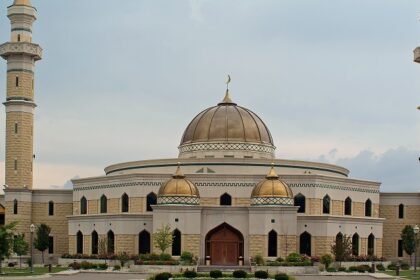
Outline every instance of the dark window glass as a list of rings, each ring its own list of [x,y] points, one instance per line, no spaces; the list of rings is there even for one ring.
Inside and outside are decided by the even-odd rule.
[[[323,214],[330,214],[330,202],[331,204],[330,198],[327,194],[323,199]]]
[[[104,195],[102,195],[100,199],[100,213],[107,213],[107,197]]]
[[[16,77],[15,80],[15,86],[18,87],[19,85],[19,77]]]
[[[115,242],[115,239],[113,231],[109,231],[107,234],[107,250],[108,254],[114,254],[115,244],[114,246]]]
[[[152,192],[147,195],[147,209],[145,210],[149,211],[153,211],[152,207],[150,206],[158,204],[157,203],[157,198],[156,194]]]
[[[18,123],[15,123],[14,126],[14,133],[17,134],[18,132]]]
[[[232,205],[232,199],[230,195],[226,193],[224,194],[220,197],[220,205],[228,206]]]
[[[359,236],[356,232],[352,237],[352,253],[354,256],[358,256],[359,254]]]
[[[129,210],[129,198],[127,194],[123,194],[122,199],[121,197],[122,203],[121,207],[122,207],[121,211],[124,212],[128,212]]]
[[[305,213],[306,211],[306,207],[305,196],[299,193],[294,198],[294,206],[299,206],[298,213]]]
[[[98,245],[99,241],[98,234],[96,231],[93,231],[91,237],[92,241],[91,242],[91,250],[92,254],[98,254]]]
[[[145,230],[143,230],[139,235],[139,254],[149,254],[150,252],[150,244],[151,242],[150,233]]]
[[[54,203],[55,202],[51,201],[49,203],[49,209],[48,207],[49,211],[49,215],[51,216],[54,215]]]
[[[305,230],[305,232],[301,234],[299,239],[300,243],[299,244],[300,254],[305,254],[303,255],[311,256],[311,235],[307,232]]]
[[[268,237],[268,256],[271,257],[276,257],[277,255],[277,232],[273,230],[269,232]]]
[[[77,239],[77,253],[79,254],[83,254],[83,235],[79,230],[76,237]]]
[[[21,40],[21,35],[19,33],[17,36],[17,41],[20,42]]]
[[[398,257],[403,257],[403,244],[402,240],[398,240]]]
[[[402,204],[400,204],[398,208],[398,217],[401,219],[405,218],[404,217],[404,205]]]
[[[347,197],[345,201],[345,203],[344,208],[345,206],[344,213],[346,215],[352,215],[352,202],[351,198]]]
[[[368,217],[372,216],[372,203],[370,199],[368,199],[365,203],[365,216]]]
[[[17,170],[18,168],[18,162],[16,158],[14,161],[14,170]]]
[[[177,229],[176,228],[173,232],[173,236],[172,251],[172,256],[180,256],[181,252],[181,232]]]
[[[85,197],[82,197],[80,201],[80,214],[87,214],[87,201]]]
[[[18,201],[15,199],[13,202],[13,212],[14,214],[18,214]]]
[[[368,255],[370,256],[374,255],[374,248],[375,238],[373,234],[370,234],[368,237]]]
[[[49,254],[53,254],[54,252],[54,240],[53,236],[49,236],[49,243],[48,252]]]

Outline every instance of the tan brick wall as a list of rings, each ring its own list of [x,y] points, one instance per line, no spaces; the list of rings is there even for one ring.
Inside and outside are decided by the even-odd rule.
[[[289,236],[284,235],[280,235],[278,241],[278,253],[280,257],[284,258],[288,255],[293,252],[297,252],[298,251],[297,246],[297,237],[293,235],[287,235]]]
[[[212,206],[219,205],[219,198],[209,198],[201,197],[200,200],[200,205],[205,206]]]
[[[344,213],[344,201],[342,201],[332,200],[332,213],[333,215],[337,215],[342,216]]]
[[[91,253],[91,235],[84,235],[83,238],[83,254],[90,255]]]
[[[143,197],[131,197],[130,200],[130,213],[138,213],[145,212],[146,210],[146,199]]]
[[[120,205],[120,198],[110,198],[112,199],[108,199],[108,213],[113,214],[119,213],[121,212]]]
[[[250,199],[248,198],[233,198],[232,204],[235,206],[250,206]]]
[[[17,71],[7,72],[7,96],[8,98],[13,97],[18,97],[25,98],[29,100],[33,100],[34,96],[32,87],[33,73]],[[16,87],[16,79],[17,75],[19,78],[19,85],[20,86]]]
[[[79,215],[80,213],[80,201],[73,201],[73,215]]]
[[[135,241],[136,235],[115,235],[115,243],[116,241],[115,248],[115,253],[125,252],[130,255],[137,253],[137,250],[135,250]]]
[[[42,223],[46,224],[51,227],[51,234],[54,238],[54,244],[55,242],[54,251],[55,254],[63,254],[68,252],[68,221],[66,217],[72,214],[72,203],[54,203],[54,215],[49,216],[48,209],[49,203],[32,203],[33,215],[33,223],[37,225]]]
[[[353,202],[352,206],[353,208],[352,215],[355,216],[361,217],[365,216],[365,203],[361,202]]]
[[[383,226],[383,250],[382,252],[384,257],[391,260],[398,258],[398,240],[402,238],[400,236],[404,226],[409,225],[420,224],[420,205],[406,205],[404,209],[404,214],[405,214],[403,219],[398,219],[398,209],[399,205],[380,205],[380,217],[385,219]],[[408,259],[407,255],[403,254],[405,258]]]
[[[201,235],[197,234],[185,234],[180,238],[182,238],[182,242],[181,243],[182,247],[182,251],[186,251],[190,252],[195,256],[200,256],[200,245]]]
[[[99,212],[99,201],[97,200],[88,200],[88,210],[87,208],[88,212],[86,213],[91,214],[98,214]]]
[[[29,244],[30,240],[30,233],[29,228],[32,223],[31,218],[32,220],[32,205],[30,202],[18,201],[18,214],[13,214],[13,201],[6,201],[5,210],[6,211],[5,218],[5,223],[17,222],[16,227],[16,232],[25,234],[25,239]]]
[[[69,254],[76,254],[76,236],[74,235],[69,235],[68,238],[68,242]]]
[[[10,187],[17,187],[22,188],[26,185],[28,188],[32,188],[32,175],[33,153],[33,114],[22,112],[8,112],[6,115],[6,152],[5,175],[5,183]],[[15,135],[15,123],[18,123],[18,133]],[[17,170],[15,170],[15,158],[17,161]]]
[[[267,255],[266,248],[266,242],[267,236],[265,235],[250,235],[249,238],[249,255],[250,257],[254,257],[255,255],[259,254],[264,257]]]
[[[377,239],[375,239],[375,255],[379,257],[382,257],[383,253],[382,254],[383,250],[383,240],[379,238]]]
[[[322,214],[322,199],[309,199],[307,198],[306,200],[308,204],[306,210],[308,214],[313,215],[318,215]]]
[[[380,205],[378,204],[373,204],[373,214],[372,212],[373,217],[374,217],[378,218],[380,214]]]
[[[311,242],[312,248],[311,252],[313,256],[321,256],[325,254],[331,254],[331,246],[334,242],[334,237],[324,236],[312,236]]]
[[[360,238],[360,251],[359,255],[367,255],[367,238]]]

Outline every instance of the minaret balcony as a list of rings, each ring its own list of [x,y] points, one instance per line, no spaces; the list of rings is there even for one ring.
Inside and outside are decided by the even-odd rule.
[[[414,51],[414,62],[420,63],[420,47],[417,47]]]
[[[18,54],[30,56],[34,58],[34,60],[40,60],[42,57],[42,49],[39,45],[27,42],[9,42],[0,45],[0,56],[3,58],[7,60],[10,55],[20,55]]]

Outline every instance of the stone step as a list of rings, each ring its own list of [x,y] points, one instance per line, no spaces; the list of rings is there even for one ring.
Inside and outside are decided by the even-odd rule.
[[[251,272],[251,266],[228,266],[210,265],[199,265],[197,268],[197,272],[209,272],[213,270],[219,270],[223,272],[232,272],[236,270],[243,270],[247,272]]]

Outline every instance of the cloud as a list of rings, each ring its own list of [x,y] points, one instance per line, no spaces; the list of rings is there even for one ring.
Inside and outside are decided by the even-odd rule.
[[[354,156],[335,159],[332,155],[338,153],[337,149],[333,149],[326,155],[319,156],[316,161],[333,163],[349,169],[351,178],[364,179],[382,182],[381,191],[388,192],[414,192],[420,190],[420,165],[418,159],[420,151],[409,149],[405,147],[391,148],[382,153],[376,153],[369,149],[363,150]]]

